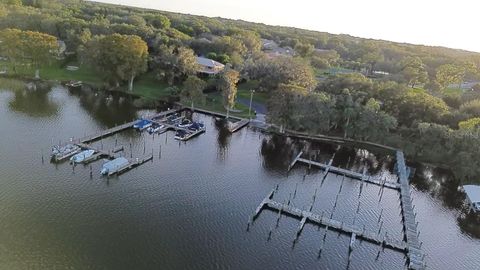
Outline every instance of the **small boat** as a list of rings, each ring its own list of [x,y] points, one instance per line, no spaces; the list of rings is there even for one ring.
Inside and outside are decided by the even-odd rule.
[[[192,122],[190,120],[186,119],[182,120],[178,125],[177,123],[177,127],[183,128],[187,128],[191,126],[192,124]]]
[[[168,116],[162,121],[166,121],[169,124],[174,125],[181,121],[183,118],[180,114],[176,113],[173,114]]]
[[[127,159],[123,157],[119,157],[115,159],[107,162],[105,164],[104,163],[100,172],[103,175],[109,175],[113,174],[124,167],[128,165],[129,163],[128,159]]]
[[[153,125],[147,128],[147,131],[151,134],[155,133],[159,133],[162,130],[166,128],[166,126],[164,125],[153,124]]]
[[[152,126],[152,122],[148,120],[144,119],[140,119],[133,125],[133,129],[134,128],[138,130],[142,131]]]
[[[53,146],[52,149],[51,158],[56,161],[61,161],[74,155],[80,152],[81,148],[76,145],[72,144],[66,144],[68,145],[60,146]]]
[[[81,152],[77,154],[76,154],[70,158],[70,161],[75,164],[76,163],[80,163],[84,161],[87,158],[91,157],[95,152],[94,150],[86,150]]]
[[[182,130],[178,130],[175,135],[174,139],[183,141],[188,139],[190,135],[190,133],[186,131]]]
[[[205,125],[202,123],[198,122],[194,122],[187,128],[190,130],[194,131],[205,130]]]

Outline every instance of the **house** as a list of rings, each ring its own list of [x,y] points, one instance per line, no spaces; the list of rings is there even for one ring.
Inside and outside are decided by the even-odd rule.
[[[287,47],[282,47],[278,45],[275,41],[266,39],[262,39],[263,49],[268,58],[275,58],[279,56],[294,56],[295,52],[293,48],[286,46]]]
[[[214,60],[202,57],[196,57],[197,63],[200,67],[201,68],[197,71],[200,73],[210,75],[215,75],[223,71],[225,67],[225,65]]]
[[[465,185],[462,187],[467,196],[468,204],[469,202],[470,209],[476,212],[480,211],[480,186],[476,185]]]

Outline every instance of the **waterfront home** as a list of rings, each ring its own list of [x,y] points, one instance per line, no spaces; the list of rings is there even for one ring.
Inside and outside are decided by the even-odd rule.
[[[210,75],[215,75],[223,71],[225,67],[225,65],[214,60],[202,57],[196,57],[197,63],[200,67],[198,71],[200,73]]]

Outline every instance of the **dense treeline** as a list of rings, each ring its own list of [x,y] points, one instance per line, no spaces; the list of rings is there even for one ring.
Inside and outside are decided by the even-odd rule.
[[[40,68],[58,56],[58,45],[51,40],[57,39],[65,42],[67,59],[97,69],[106,85],[113,88],[126,84],[131,91],[135,79],[145,73],[152,74],[157,80],[174,87],[182,87],[180,97],[191,104],[205,100],[204,89],[211,88],[222,93],[225,109],[232,109],[235,103],[237,82],[254,82],[256,90],[268,94],[268,120],[285,128],[314,133],[324,133],[383,143],[404,148],[406,153],[421,160],[449,166],[463,179],[473,179],[480,174],[480,154],[475,145],[479,145],[480,123],[480,85],[464,90],[450,91],[466,82],[474,82],[480,79],[480,54],[459,50],[397,43],[283,27],[217,18],[210,18],[73,0],[7,0],[0,5],[0,54],[13,65],[26,64]],[[195,76],[198,69],[196,58],[199,54],[228,65],[223,73],[206,79]],[[280,55],[271,54],[271,48],[266,48],[266,43],[277,44]],[[348,74],[332,74],[331,68],[348,70]]]

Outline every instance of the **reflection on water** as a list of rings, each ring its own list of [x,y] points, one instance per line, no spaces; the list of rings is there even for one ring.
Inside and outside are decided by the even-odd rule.
[[[263,159],[263,166],[265,169],[273,171],[280,170],[284,171],[289,165],[293,156],[299,152],[301,148],[297,144],[296,146],[291,138],[282,136],[272,135],[267,138],[263,139],[262,143],[261,152]]]
[[[11,110],[22,113],[32,117],[48,117],[55,116],[59,109],[59,105],[51,99],[49,95],[51,88],[49,87],[47,88],[38,88],[35,90],[21,90],[13,91],[14,95],[13,99],[9,102],[9,106]]]
[[[218,119],[214,118],[214,125],[218,133],[217,138],[217,156],[218,160],[223,161],[225,161],[226,157],[227,157],[228,153],[229,146],[232,134],[228,131],[227,122],[223,119]]]
[[[92,118],[103,126],[111,127],[120,124],[134,120],[137,116],[137,108],[134,107],[132,97],[124,96],[118,93],[116,94],[108,94],[104,92],[92,91],[88,89],[84,89],[81,91],[75,90],[71,90],[70,93],[75,96],[79,97],[81,107],[85,109],[88,113],[92,115]]]

